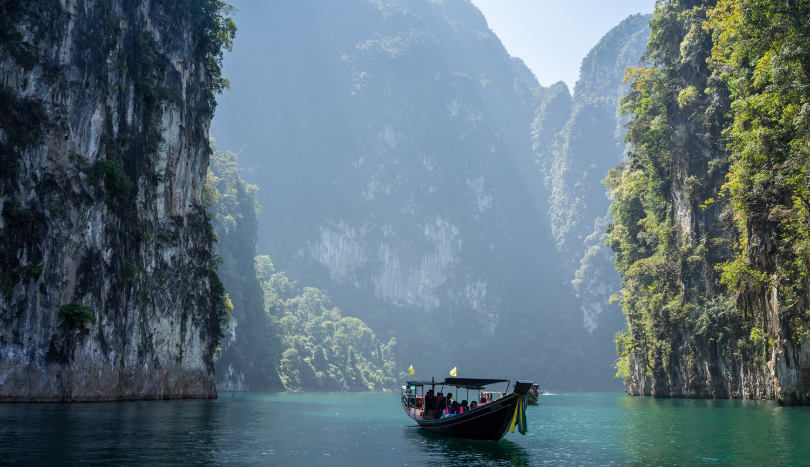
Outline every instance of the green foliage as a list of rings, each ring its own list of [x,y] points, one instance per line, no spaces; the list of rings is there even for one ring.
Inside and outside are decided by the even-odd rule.
[[[618,332],[616,335],[614,340],[618,357],[619,357],[616,364],[616,378],[620,378],[626,380],[631,377],[630,360],[632,355],[633,343],[632,336],[626,332]]]
[[[139,52],[137,60],[137,78],[135,82],[136,90],[137,94],[143,97],[146,108],[146,118],[151,118],[153,113],[157,111],[161,101],[172,97],[170,92],[163,85],[165,71],[161,65],[161,58],[153,45],[154,41],[148,34],[141,34],[136,39],[136,45]]]
[[[222,382],[233,371],[238,372],[234,382],[240,381],[253,390],[279,390],[281,385],[277,375],[280,347],[276,331],[271,326],[264,311],[262,291],[252,269],[255,252],[256,219],[257,205],[255,199],[256,188],[246,183],[240,178],[236,154],[214,150],[209,161],[209,167],[203,192],[203,199],[208,208],[208,212],[217,242],[215,250],[221,261],[217,271],[221,286],[228,292],[230,320],[224,323],[222,347],[216,362],[216,369]],[[222,219],[230,219],[226,224]],[[239,375],[245,378],[239,381]]]
[[[208,206],[213,207],[213,214],[216,221],[229,229],[234,229],[238,225],[249,221],[251,225],[255,225],[255,217],[259,209],[255,199],[258,188],[254,185],[246,183],[240,176],[241,169],[237,167],[237,155],[231,152],[222,152],[214,149],[209,162],[209,167],[206,177],[206,182],[203,192],[203,200]],[[215,142],[212,140],[210,145],[214,146]],[[243,213],[245,208],[250,210]]]
[[[212,278],[212,291],[217,294],[224,294],[226,287],[235,302],[230,309],[236,321],[236,341],[224,341],[218,364],[223,368],[226,364],[245,372],[246,381],[258,388],[272,387],[273,376],[287,390],[376,390],[394,387],[393,339],[386,344],[380,343],[371,329],[359,319],[344,316],[337,308],[332,307],[326,292],[310,287],[301,288],[283,272],[277,271],[268,256],[254,256],[257,214],[259,210],[255,197],[258,189],[241,179],[237,156],[233,153],[214,150],[211,158],[204,193],[219,241],[218,252],[223,260],[219,269],[222,280]]]
[[[738,254],[735,259],[718,265],[717,268],[721,273],[721,283],[732,288],[740,287],[744,289],[757,288],[768,285],[770,283],[768,274],[758,270],[747,264],[743,254]]]
[[[224,335],[229,323],[232,318],[233,305],[222,281],[217,273],[217,268],[213,267],[208,270],[208,275],[212,300],[212,306],[215,311],[215,316],[217,321],[218,339],[221,339]]]
[[[74,325],[83,325],[89,322],[95,322],[96,320],[95,316],[91,313],[89,306],[82,305],[81,303],[72,302],[61,307],[58,315],[62,317],[65,321]]]
[[[777,340],[765,303],[775,298],[780,319],[795,340],[806,334],[810,322],[807,272],[810,267],[810,77],[807,66],[810,61],[810,1],[783,2],[772,0],[722,0],[695,4],[683,1],[658,2],[648,48],[651,67],[629,70],[632,90],[623,103],[623,110],[632,117],[626,135],[632,149],[628,163],[611,172],[605,181],[616,201],[612,208],[615,223],[608,231],[608,243],[616,252],[616,266],[623,278],[621,297],[629,328],[617,337],[618,377],[634,378],[629,362],[638,357],[648,369],[646,376],[668,369],[668,360],[675,358],[686,364],[717,357],[742,360],[762,369]],[[703,223],[682,223],[690,217],[701,218]]]
[[[104,186],[105,191],[112,196],[108,201],[119,200],[123,199],[129,196],[133,186],[132,182],[117,162],[113,160],[102,159],[96,161],[84,170],[93,184]]]
[[[207,208],[215,207],[219,200],[219,193],[216,189],[217,178],[214,176],[209,163],[209,168],[207,172],[205,184],[202,190],[202,196],[203,205]]]
[[[213,115],[216,105],[215,96],[220,93],[229,86],[229,81],[221,76],[222,60],[225,51],[231,52],[237,28],[231,16],[234,8],[223,0],[192,0],[191,12],[194,26],[194,30],[197,36],[197,44],[196,55],[204,64],[210,84],[208,95],[208,111],[209,117]]]
[[[343,316],[341,310],[331,306],[330,299],[324,291],[311,287],[299,287],[288,279],[284,272],[276,272],[269,257],[261,255],[256,257],[257,273],[261,279],[268,314],[279,329],[283,350],[279,371],[282,382],[287,390],[378,390],[392,388],[395,384],[395,364],[393,358],[393,349],[396,342],[393,338],[387,343],[382,343],[364,322],[356,318]]]
[[[134,264],[130,262],[126,262],[122,269],[122,276],[125,282],[131,282],[135,280],[137,276],[140,272],[140,269]]]
[[[697,99],[698,95],[698,89],[694,86],[689,86],[679,92],[677,99],[677,101],[679,108],[683,109],[687,107],[693,103]]]
[[[803,0],[784,2],[769,0],[755,0],[744,2],[721,0],[710,12],[705,28],[713,34],[714,44],[711,58],[714,77],[724,82],[730,90],[733,121],[725,130],[732,161],[724,189],[734,209],[734,220],[740,235],[736,248],[738,253],[723,268],[723,280],[745,292],[755,293],[766,285],[778,291],[784,314],[791,317],[792,327],[798,335],[809,327],[807,270],[810,266],[810,192],[810,72],[810,29],[806,26],[810,13],[810,2]]]
[[[617,377],[636,381],[670,371],[673,365],[693,365],[713,354],[713,346],[718,343],[729,346],[747,332],[733,301],[720,279],[728,252],[727,235],[720,234],[720,215],[728,204],[722,199],[703,202],[715,195],[725,179],[711,168],[721,167],[726,156],[722,150],[716,150],[711,159],[706,157],[706,148],[719,146],[711,140],[720,137],[727,111],[724,90],[709,79],[710,72],[705,64],[711,49],[710,35],[703,27],[707,10],[702,4],[673,1],[657,3],[648,46],[648,66],[628,69],[624,78],[631,82],[631,89],[620,108],[629,118],[626,137],[631,149],[628,161],[609,172],[605,182],[614,200],[611,210],[614,224],[608,228],[607,243],[615,252],[615,265],[622,277],[623,288],[618,296],[627,318],[628,328],[616,336]],[[722,236],[715,249],[706,248],[706,235]],[[698,212],[704,213],[708,225],[694,222]],[[691,342],[684,342],[685,336],[692,336]]]

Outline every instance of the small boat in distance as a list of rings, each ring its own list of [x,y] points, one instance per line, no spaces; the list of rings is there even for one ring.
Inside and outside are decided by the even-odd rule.
[[[438,381],[407,381],[402,390],[401,402],[406,414],[415,420],[421,428],[440,435],[460,438],[498,441],[504,436],[509,428],[518,425],[520,432],[525,434],[526,428],[525,411],[527,394],[533,382],[529,381],[516,381],[510,394],[508,390],[511,381],[504,379],[460,378],[453,377]],[[507,382],[506,390],[499,399],[493,398],[474,408],[470,408],[462,413],[450,415],[426,406],[431,405],[430,400],[438,385],[442,391],[444,386],[454,387],[456,395],[460,397],[459,390],[467,390],[467,397],[469,401],[469,391],[476,391],[477,396],[476,403],[480,399],[481,391],[486,389],[487,385]]]
[[[539,397],[542,393],[538,384],[534,383],[531,387],[527,395],[528,405],[538,405]]]

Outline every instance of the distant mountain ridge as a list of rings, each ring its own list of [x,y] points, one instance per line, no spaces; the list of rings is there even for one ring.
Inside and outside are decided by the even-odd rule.
[[[579,79],[572,97],[562,83],[553,86],[546,101],[539,108],[533,124],[533,143],[542,167],[545,187],[548,191],[548,213],[557,249],[567,260],[563,268],[580,299],[583,324],[590,333],[600,326],[600,320],[608,319],[607,328],[613,332],[624,324],[617,306],[610,306],[608,299],[620,286],[619,278],[613,267],[612,254],[605,245],[605,228],[610,221],[608,196],[602,181],[606,173],[625,158],[624,123],[627,119],[619,115],[619,102],[629,89],[623,78],[626,67],[637,66],[645,50],[651,15],[631,15],[608,32],[583,60]],[[605,313],[609,306],[611,313]]]
[[[614,388],[611,328],[597,335],[584,327],[580,302],[570,284],[583,253],[579,247],[593,228],[594,217],[603,216],[608,204],[596,205],[579,216],[570,249],[557,249],[555,224],[546,213],[564,202],[542,180],[557,177],[560,192],[582,196],[580,184],[568,184],[567,173],[552,174],[553,165],[569,157],[559,142],[574,139],[579,123],[568,119],[585,114],[583,97],[572,98],[563,85],[543,89],[521,61],[509,56],[480,13],[468,0],[397,2],[236,2],[240,35],[225,68],[233,88],[223,97],[213,127],[220,147],[239,151],[247,180],[259,186],[259,251],[270,253],[275,264],[296,279],[327,290],[336,304],[355,313],[383,339],[397,337],[396,355],[400,364],[415,363],[422,371],[439,375],[454,365],[464,374],[486,374],[495,368],[507,375],[536,375],[562,389]],[[635,18],[613,35],[591,62],[596,74],[626,65],[610,62],[608,48],[617,43],[616,61],[634,62],[630,52],[644,45],[642,19]],[[618,160],[613,152],[618,119],[601,104],[598,130],[610,136],[610,156],[595,159],[612,167]],[[583,96],[597,96],[601,89],[589,81],[592,72],[583,68]],[[613,73],[607,102],[617,101],[622,78]],[[601,187],[602,174],[584,176]]]

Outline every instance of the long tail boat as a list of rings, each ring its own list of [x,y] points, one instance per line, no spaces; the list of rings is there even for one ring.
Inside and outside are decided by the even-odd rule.
[[[532,384],[532,385],[527,395],[528,397],[528,405],[538,405],[539,398],[541,391],[538,384]]]
[[[527,394],[533,382],[519,380],[515,382],[512,392],[508,391],[510,380],[504,379],[458,378],[447,378],[442,381],[407,381],[402,390],[402,405],[407,415],[414,419],[421,428],[439,435],[470,439],[499,441],[511,427],[513,432],[516,424],[523,435],[526,431],[525,408],[527,404]],[[490,384],[507,383],[507,389],[502,397],[455,415],[448,415],[436,410],[427,410],[425,406],[426,386],[435,392],[437,386],[442,387],[447,386],[456,388],[456,395],[462,389],[466,390],[469,398],[469,391],[476,391],[480,399],[480,392]]]

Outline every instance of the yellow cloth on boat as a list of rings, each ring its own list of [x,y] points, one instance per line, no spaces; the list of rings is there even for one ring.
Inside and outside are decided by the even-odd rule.
[[[457,367],[455,367],[448,373],[453,377],[457,377]]]
[[[408,371],[410,375],[414,375],[415,373],[412,363],[409,367]]]
[[[524,435],[527,433],[527,424],[525,412],[527,395],[518,396],[518,402],[515,409],[510,425],[510,431],[514,434],[515,425],[517,424],[520,433]]]

